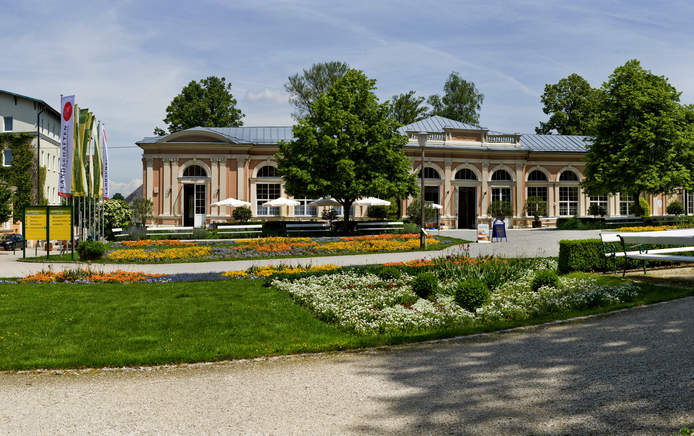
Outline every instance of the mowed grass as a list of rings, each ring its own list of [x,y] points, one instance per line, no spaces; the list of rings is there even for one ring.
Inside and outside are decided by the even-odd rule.
[[[694,289],[658,286],[644,284],[640,296],[633,302],[584,310],[545,315],[534,319],[511,322],[499,322],[397,335],[355,336],[315,319],[309,311],[297,305],[284,293],[263,286],[263,280],[231,280],[218,282],[78,285],[62,284],[0,284],[0,369],[111,367],[209,361],[309,352],[338,350],[370,346],[396,344],[502,329],[610,311],[615,309],[693,295]],[[599,276],[603,284],[618,284],[623,281],[617,277]]]

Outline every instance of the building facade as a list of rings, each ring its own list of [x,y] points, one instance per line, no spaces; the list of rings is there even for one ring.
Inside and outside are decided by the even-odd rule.
[[[409,137],[406,152],[412,163],[412,170],[420,174],[421,160],[416,134],[423,131],[428,132],[423,171],[425,200],[441,205],[440,223],[449,228],[474,228],[477,223],[489,221],[488,209],[493,200],[509,201],[514,209],[513,226],[530,226],[532,219],[525,210],[528,197],[540,197],[547,202],[548,209],[545,223],[552,225],[558,217],[587,216],[591,203],[602,206],[609,216],[628,216],[633,214],[634,197],[629,195],[587,196],[579,185],[584,172],[587,137],[560,135],[515,134],[494,131],[436,116],[402,127],[399,132]],[[208,128],[196,127],[161,137],[148,137],[136,143],[143,151],[143,196],[153,202],[153,224],[190,226],[231,219],[231,208],[210,206],[214,202],[231,197],[250,202],[254,217],[258,219],[318,219],[324,208],[307,206],[313,199],[296,199],[302,204],[291,208],[269,208],[261,206],[265,202],[285,195],[283,180],[277,175],[275,157],[279,141],[292,139],[292,127],[262,127]],[[667,204],[674,198],[659,194],[645,197],[651,206],[651,215],[665,215]],[[694,196],[684,192],[680,199],[689,213],[694,213]],[[357,219],[366,215],[365,208],[356,207],[352,212]],[[412,199],[402,200],[401,210],[405,211]]]

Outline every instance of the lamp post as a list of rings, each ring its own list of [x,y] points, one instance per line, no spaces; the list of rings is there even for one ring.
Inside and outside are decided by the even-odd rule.
[[[421,154],[420,159],[421,168],[420,173],[420,217],[421,221],[420,226],[420,248],[425,249],[426,247],[426,235],[424,231],[424,209],[425,211],[424,202],[424,150],[428,137],[428,133],[424,131],[421,131],[417,133],[418,142],[420,147]]]

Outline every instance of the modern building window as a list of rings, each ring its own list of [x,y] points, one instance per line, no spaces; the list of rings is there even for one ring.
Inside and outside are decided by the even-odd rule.
[[[191,165],[184,170],[183,175],[185,177],[206,177],[207,175],[205,170],[201,167],[197,165]]]
[[[589,199],[589,209],[591,205],[596,205],[601,208],[607,213],[608,211],[608,196],[606,195],[598,195],[596,196],[590,196]]]
[[[4,131],[7,132],[11,132],[13,129],[13,117],[6,116],[5,118],[4,116]]]
[[[261,205],[266,202],[280,197],[280,183],[256,183],[256,214],[259,216],[278,216],[280,211],[278,207],[265,207]]]
[[[578,213],[578,187],[572,186],[560,186],[559,189],[559,216],[576,216]]]
[[[262,167],[258,170],[257,175],[258,178],[269,178],[280,177],[277,175],[276,168],[273,166],[268,166],[270,165]]]
[[[477,177],[473,171],[467,168],[464,168],[456,172],[455,177],[456,180],[466,180],[477,181]]]
[[[502,169],[501,170],[497,170],[492,174],[491,179],[493,181],[512,181],[512,178],[510,174],[506,171]]]
[[[440,186],[424,186],[424,198],[425,202],[429,202],[437,204],[441,203],[440,202]]]
[[[427,179],[440,179],[440,175],[439,175],[438,171],[433,168],[429,167],[425,167],[424,170],[424,178]],[[420,171],[417,177],[421,177],[421,169]]]
[[[539,170],[535,170],[528,174],[528,181],[548,181],[547,177],[545,173]]]
[[[497,201],[511,202],[511,188],[509,188],[503,187],[505,188],[492,188],[492,202]]]
[[[8,149],[4,149],[6,150],[3,150],[3,166],[7,167],[12,165],[12,160],[13,158],[12,151]]]
[[[294,206],[294,216],[304,216],[313,217],[317,216],[317,208],[314,206],[308,206],[308,203],[315,201],[312,199],[294,199],[302,204]]]
[[[634,206],[636,199],[636,195],[626,194],[620,193],[620,198],[619,207],[620,215],[625,216],[633,215],[635,211]]]
[[[569,170],[562,172],[560,176],[559,181],[575,181],[575,182],[579,181],[579,179],[576,173],[570,170]]]

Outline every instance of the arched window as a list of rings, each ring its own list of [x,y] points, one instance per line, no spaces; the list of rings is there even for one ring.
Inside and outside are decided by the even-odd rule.
[[[197,165],[191,165],[184,170],[183,175],[185,177],[206,177],[207,175],[205,170],[201,167]]]
[[[578,177],[575,172],[568,170],[561,173],[559,181],[579,181]]]
[[[456,180],[467,180],[476,181],[477,179],[475,173],[471,170],[467,168],[464,168],[456,172],[455,177]]]
[[[547,177],[545,173],[539,170],[533,170],[528,176],[528,181],[548,181]]]
[[[424,170],[424,178],[427,179],[440,179],[440,176],[438,172],[433,168],[429,167],[425,167]],[[418,177],[421,177],[421,172],[420,170]]]
[[[268,165],[259,169],[257,173],[257,177],[260,178],[271,178],[278,177],[277,175],[276,168],[273,166]]]
[[[502,169],[495,171],[492,175],[491,180],[494,181],[512,181],[511,175],[506,171]]]

